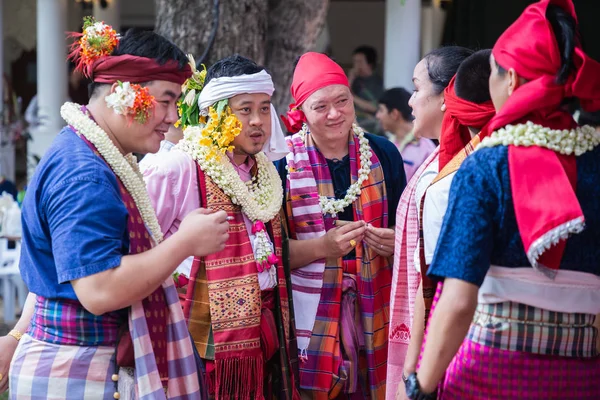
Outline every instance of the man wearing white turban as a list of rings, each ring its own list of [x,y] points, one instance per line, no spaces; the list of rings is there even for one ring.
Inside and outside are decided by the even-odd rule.
[[[283,194],[281,180],[271,161],[283,158],[288,152],[283,133],[270,99],[275,89],[270,75],[253,61],[236,55],[218,61],[207,71],[197,71],[184,85],[180,112],[184,138],[171,150],[146,167],[143,173],[149,193],[165,236],[175,233],[181,220],[192,210],[203,207],[206,213],[222,210],[227,212],[230,225],[228,241],[222,250],[209,256],[194,259],[191,268],[182,266],[175,276],[189,328],[200,356],[205,360],[208,385],[211,398],[298,399],[291,359],[296,357],[289,268],[283,266],[281,208]]]

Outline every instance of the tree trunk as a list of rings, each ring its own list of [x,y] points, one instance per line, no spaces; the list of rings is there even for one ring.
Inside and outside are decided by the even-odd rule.
[[[156,31],[170,39],[185,51],[194,54],[196,61],[204,63],[207,67],[219,59],[236,53],[254,60],[260,64],[264,63],[268,12],[268,0],[219,0],[219,18],[215,39],[207,54],[205,59],[199,59],[205,51],[215,24],[214,17],[214,6],[215,0],[155,0],[156,6]]]
[[[305,52],[313,48],[325,22],[329,0],[220,0],[218,25],[214,41],[208,50],[205,58],[201,59],[208,46],[214,26],[214,0],[155,0],[156,8],[156,31],[171,40],[186,52],[194,54],[196,61],[204,63],[207,67],[221,58],[237,53],[266,66],[273,78],[276,90],[272,101],[279,113],[284,113],[290,101],[289,89],[296,59]]]
[[[304,53],[313,48],[322,30],[326,20],[329,0],[269,0],[269,25],[267,47],[267,58],[266,65],[275,83],[276,89],[272,101],[279,113],[284,114],[291,102],[290,87],[296,60]]]

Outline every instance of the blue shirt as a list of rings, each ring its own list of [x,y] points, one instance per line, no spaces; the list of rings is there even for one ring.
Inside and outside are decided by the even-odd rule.
[[[519,267],[530,266],[519,232],[514,209],[508,169],[508,146],[500,146],[491,148],[482,148],[468,157],[455,175],[450,192],[449,203],[432,263],[427,274],[435,278],[455,278],[481,286],[491,264],[506,267]],[[582,233],[573,235],[568,239],[560,266],[560,269],[600,274],[600,145],[593,150],[577,157],[577,176],[576,193],[586,221],[586,228]],[[545,199],[549,202],[554,199]]]
[[[108,165],[99,157],[69,128],[64,128],[55,139],[38,166],[30,182],[22,207],[23,230],[20,269],[24,280],[30,291],[47,298],[77,299],[70,281],[92,275],[119,266],[123,255],[128,254],[129,242],[127,230],[128,213],[122,200],[116,177]]]

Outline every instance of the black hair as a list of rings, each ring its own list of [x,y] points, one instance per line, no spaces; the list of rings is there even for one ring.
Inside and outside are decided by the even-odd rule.
[[[122,55],[130,55],[154,59],[161,65],[173,60],[178,62],[180,70],[188,64],[188,58],[182,50],[166,38],[151,31],[133,28],[128,30],[120,40],[118,45],[114,50],[111,55],[115,56]],[[97,88],[106,84],[91,82],[88,88],[89,96],[92,97]]]
[[[213,78],[238,76],[248,74],[254,74],[266,69],[253,61],[238,54],[233,55],[222,59],[216,62],[208,69],[205,81],[205,85]]]
[[[491,73],[491,69],[489,61],[491,53],[491,49],[484,49],[476,52],[464,60],[460,65],[456,73],[456,77],[454,85],[455,91],[457,96],[465,100],[475,103],[480,104],[485,102],[491,100],[489,89],[489,78]]]
[[[433,50],[424,57],[426,64],[429,77],[433,85],[435,94],[441,94],[448,85],[462,62],[474,52],[473,50],[459,46],[447,46]]]
[[[408,104],[411,95],[408,91],[403,88],[397,87],[385,91],[379,99],[379,103],[385,105],[390,113],[393,109],[398,110],[401,114],[404,120],[409,121],[413,121],[412,110]]]
[[[564,84],[574,68],[573,55],[576,46],[580,41],[580,35],[577,26],[576,20],[566,11],[558,5],[554,4],[548,4],[546,11],[546,17],[552,26],[552,30],[557,42],[561,59],[561,66],[556,76],[556,84]],[[502,76],[507,72],[506,68],[500,65],[496,62],[498,69],[498,74]]]
[[[580,108],[580,112],[579,116],[578,121],[577,121],[579,125],[590,125],[596,127],[600,127],[600,111],[591,112],[587,112]]]
[[[371,67],[375,68],[377,64],[377,51],[371,46],[364,45],[358,47],[353,51],[353,55],[358,54],[362,54],[364,55],[367,62]]]

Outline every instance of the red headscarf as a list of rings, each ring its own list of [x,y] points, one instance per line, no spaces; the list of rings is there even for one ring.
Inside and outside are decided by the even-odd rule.
[[[471,135],[468,127],[480,129],[484,127],[491,119],[495,114],[494,104],[490,101],[479,104],[462,99],[457,96],[455,90],[455,75],[452,79],[444,92],[444,102],[446,106],[446,110],[444,114],[440,138],[439,163],[439,170],[440,172],[449,161],[471,141]]]
[[[187,63],[183,69],[179,68],[179,63],[174,60],[169,60],[161,66],[156,60],[149,58],[130,55],[121,55],[117,56],[109,56],[101,57],[93,63],[91,79],[95,82],[102,83],[114,83],[118,81],[136,83],[147,82],[155,80],[160,80],[183,84],[192,74],[190,66]]]
[[[559,50],[550,22],[546,18],[546,11],[549,4],[556,4],[576,18],[574,7],[571,0],[544,0],[528,7],[515,23],[502,34],[492,51],[498,64],[506,69],[513,68],[519,76],[529,80],[513,93],[487,127],[487,131],[492,132],[509,124],[529,121],[554,129],[573,129],[576,125],[570,114],[559,109],[562,100],[567,97],[578,97],[583,108],[590,111],[600,109],[600,64],[588,57],[578,44],[573,54],[574,70],[565,84],[557,84],[555,79],[561,65]],[[527,255],[533,266],[553,277],[559,267],[566,242],[562,240],[547,250],[553,236],[573,226],[568,233],[574,233],[583,228],[584,216],[573,189],[577,180],[575,156],[564,156],[542,147],[523,147],[509,146],[508,158],[511,187],[518,226]]]
[[[290,105],[286,117],[282,115],[282,119],[288,131],[294,133],[299,131],[306,119],[304,114],[299,108],[308,97],[318,90],[324,87],[337,84],[342,85],[349,86],[349,82],[342,68],[325,54],[313,52],[308,52],[301,57],[295,69],[292,83],[290,91],[295,102]]]

